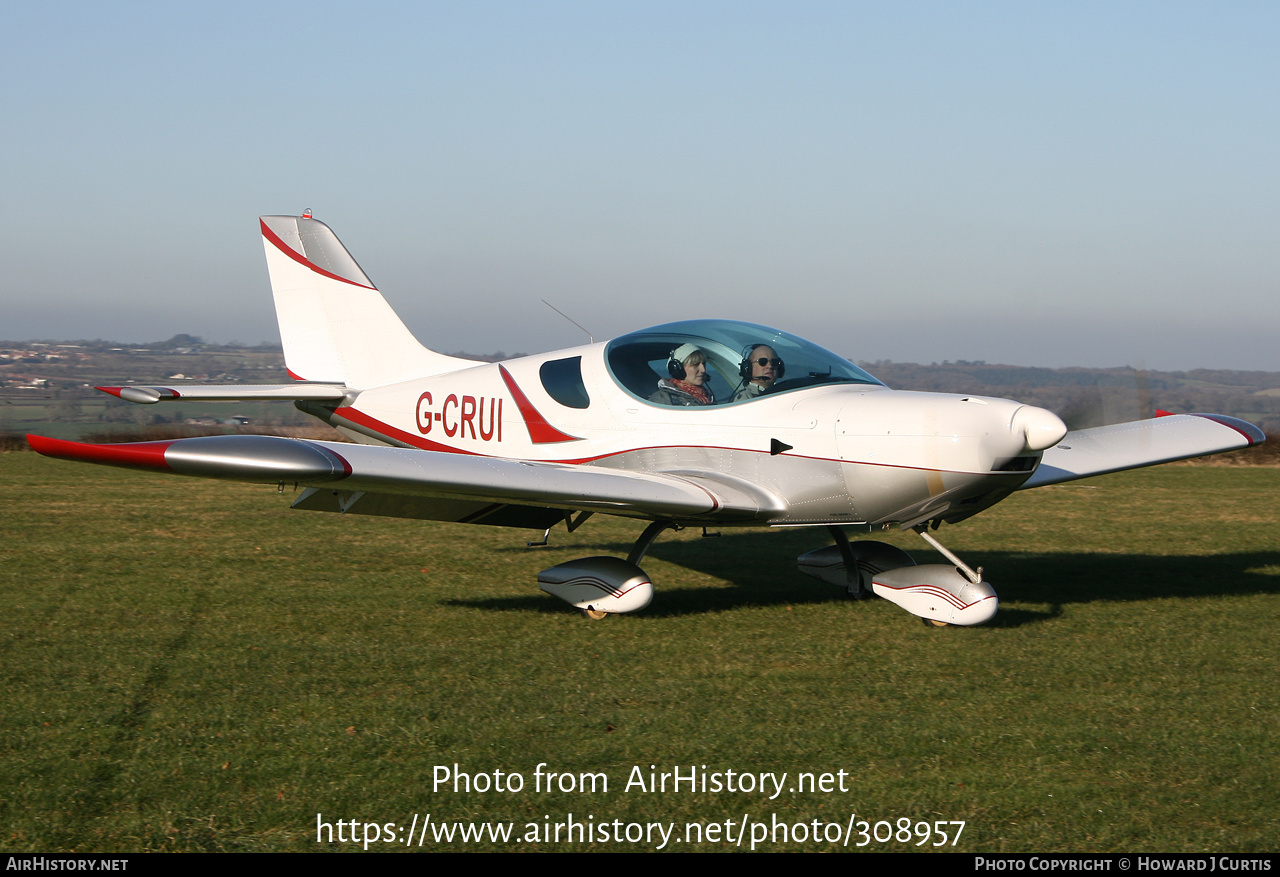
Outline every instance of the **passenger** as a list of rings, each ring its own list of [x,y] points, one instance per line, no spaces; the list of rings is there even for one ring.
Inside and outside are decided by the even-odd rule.
[[[670,406],[698,406],[715,404],[714,393],[707,384],[706,355],[694,345],[685,343],[671,352],[668,363],[669,379],[660,379],[657,390],[650,397],[650,401]]]
[[[764,344],[757,344],[747,350],[740,365],[740,374],[744,384],[734,395],[734,401],[748,400],[758,397],[774,386],[775,382],[781,379],[785,371],[785,365],[772,347]]]

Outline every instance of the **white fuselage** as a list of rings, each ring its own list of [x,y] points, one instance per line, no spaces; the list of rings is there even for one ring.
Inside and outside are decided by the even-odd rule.
[[[363,390],[325,418],[358,441],[521,460],[569,463],[651,473],[714,472],[727,488],[771,496],[781,502],[760,504],[767,510],[740,523],[782,525],[915,523],[936,518],[958,521],[1000,500],[1029,477],[1040,455],[1030,450],[1016,415],[1028,407],[1007,400],[891,390],[876,384],[823,384],[761,397],[744,403],[683,407],[655,404],[623,390],[605,365],[605,344],[595,344]],[[550,394],[540,375],[544,364],[580,357],[585,404],[564,405]]]

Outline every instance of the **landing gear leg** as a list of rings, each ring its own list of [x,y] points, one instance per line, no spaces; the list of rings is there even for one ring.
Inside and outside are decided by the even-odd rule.
[[[886,570],[915,565],[915,561],[904,551],[887,543],[871,541],[850,542],[844,530],[837,525],[828,525],[827,529],[835,544],[809,552],[796,558],[800,571],[843,589],[852,599],[870,599],[873,595],[873,577]]]
[[[994,616],[999,600],[990,584],[982,580],[983,568],[972,569],[929,533],[927,524],[919,524],[912,529],[950,562],[950,566],[941,564],[920,566],[907,570],[893,570],[876,578],[873,587],[878,594],[921,617],[926,627],[944,627],[950,624],[970,625],[982,623]]]
[[[927,523],[916,526],[915,530],[922,538],[954,564],[958,572],[971,582],[978,585],[982,580],[982,567],[978,567],[975,571],[944,546],[935,538],[928,533]]]
[[[626,562],[636,565],[642,560],[653,543],[661,532],[668,529],[680,529],[675,522],[658,520],[648,525],[634,544]]]
[[[861,578],[856,560],[847,535],[842,529],[834,525],[830,525],[826,528],[834,540],[840,552],[844,566],[848,594],[855,599],[860,599],[865,595],[861,586]]]
[[[634,544],[627,559],[628,563],[638,566],[641,561],[659,534],[667,529],[678,529],[677,525],[668,521],[655,521],[648,525]],[[600,620],[608,616],[609,612],[591,607],[582,610],[586,618],[593,620]]]

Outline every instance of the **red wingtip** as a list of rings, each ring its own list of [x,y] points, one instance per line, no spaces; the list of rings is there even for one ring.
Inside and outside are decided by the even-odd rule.
[[[1154,416],[1156,417],[1175,416],[1174,412],[1170,412],[1162,409],[1156,409]]]
[[[125,388],[121,387],[98,386],[94,389],[119,397],[120,397],[121,391]]]
[[[173,440],[116,444],[89,444],[28,434],[26,438],[31,448],[44,456],[133,468],[170,470],[164,455],[167,448],[172,444]]]

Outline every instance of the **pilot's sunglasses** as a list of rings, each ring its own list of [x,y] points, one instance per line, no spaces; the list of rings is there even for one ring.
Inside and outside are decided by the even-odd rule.
[[[762,367],[767,365],[771,365],[776,368],[782,365],[783,361],[778,358],[771,359],[762,357],[755,360],[756,364]]]

